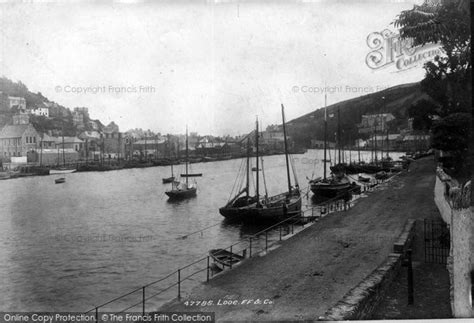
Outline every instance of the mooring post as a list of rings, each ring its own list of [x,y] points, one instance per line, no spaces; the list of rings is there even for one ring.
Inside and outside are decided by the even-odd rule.
[[[279,228],[279,239],[281,242],[282,238],[282,226],[280,223]]]
[[[96,307],[95,310],[95,316],[96,322],[99,322],[99,316],[98,307]]]

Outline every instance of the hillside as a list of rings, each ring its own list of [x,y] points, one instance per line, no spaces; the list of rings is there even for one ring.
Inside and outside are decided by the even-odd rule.
[[[68,108],[50,101],[39,92],[35,93],[31,92],[21,81],[15,82],[5,77],[0,77],[0,92],[7,96],[20,97],[25,98],[27,108],[30,108],[44,104],[49,102],[49,114],[50,118],[46,118],[42,116],[30,115],[30,121],[40,133],[47,132],[54,135],[59,135],[63,133],[66,136],[76,136],[80,131],[74,127],[73,122],[72,111]],[[12,116],[18,112],[16,108],[12,108],[11,110],[0,109],[0,128],[12,122]],[[87,123],[92,120],[86,116],[84,118],[85,126],[83,130],[91,130]],[[101,130],[104,126],[99,120],[93,120],[97,123]]]
[[[338,112],[340,110],[340,126],[344,133],[342,136],[342,143],[346,145],[358,138],[366,139],[367,135],[363,136],[358,133],[357,124],[361,123],[362,115],[366,114],[391,113],[397,118],[390,123],[390,132],[397,132],[403,129],[407,128],[408,108],[420,99],[428,99],[428,96],[422,92],[420,83],[410,83],[389,88],[379,92],[373,93],[367,95],[333,104],[327,107],[328,123],[328,140],[334,142],[338,124],[337,120]],[[298,146],[306,147],[310,147],[311,139],[324,140],[324,106],[314,111],[292,120],[288,122],[288,133],[293,139]],[[328,117],[333,114],[332,118]],[[385,100],[381,99],[385,96]]]

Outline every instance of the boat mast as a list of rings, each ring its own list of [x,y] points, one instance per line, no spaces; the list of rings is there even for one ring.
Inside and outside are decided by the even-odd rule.
[[[62,128],[62,149],[63,163],[63,167],[65,167],[65,159],[64,144],[64,121],[63,119]]]
[[[285,156],[286,162],[287,178],[288,188],[288,192],[291,193],[291,182],[289,166],[288,148],[287,139],[286,129],[285,120],[284,107],[282,103],[281,105],[283,128],[284,138]]]
[[[337,138],[338,156],[338,164],[342,163],[341,162],[341,146],[340,148],[341,142],[341,138],[340,119],[340,109],[338,109],[338,121],[337,134]]]
[[[323,161],[324,167],[324,173],[323,171],[324,176],[324,180],[326,180],[327,176],[326,174],[327,170],[326,171],[327,165],[326,167],[327,159],[327,95],[325,92],[325,101],[324,128],[324,157]]]
[[[249,186],[250,168],[250,138],[247,138],[247,155],[246,172],[246,195],[248,198],[249,194]]]
[[[374,148],[375,160],[375,164],[378,165],[377,148],[377,115],[375,115],[374,130]]]
[[[43,141],[44,133],[41,138],[40,145],[40,166],[42,166],[42,162],[43,148]]]
[[[186,142],[185,140],[186,146],[186,164],[185,162],[186,168],[186,183],[188,186],[188,127],[186,124]]]
[[[256,190],[257,206],[260,206],[259,193],[259,144],[258,140],[259,134],[258,120],[258,116],[257,115],[256,126]]]

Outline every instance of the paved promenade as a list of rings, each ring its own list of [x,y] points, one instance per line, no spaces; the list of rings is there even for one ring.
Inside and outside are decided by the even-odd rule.
[[[411,163],[409,172],[405,172],[379,187],[376,191],[368,193],[367,197],[359,199],[350,211],[334,213],[329,215],[305,230],[284,242],[282,246],[265,256],[253,258],[197,287],[185,298],[162,307],[159,311],[206,311],[215,312],[217,321],[314,320],[334,304],[385,260],[388,254],[392,251],[393,243],[401,232],[407,219],[437,218],[439,214],[433,200],[433,190],[435,178],[435,167],[433,158],[429,157]],[[212,300],[215,305],[198,307],[184,305],[185,301]],[[242,304],[242,301],[251,299],[265,301],[271,304]],[[220,301],[236,300],[239,305],[216,305]]]

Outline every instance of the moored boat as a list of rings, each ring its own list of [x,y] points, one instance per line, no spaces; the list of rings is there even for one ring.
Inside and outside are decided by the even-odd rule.
[[[325,95],[325,107],[324,130],[324,143],[323,174],[323,178],[313,179],[309,181],[310,189],[316,197],[330,198],[342,195],[350,191],[352,187],[350,180],[345,174],[345,167],[339,159],[339,164],[332,169],[333,173],[329,176],[327,176],[327,168],[326,163],[328,162],[327,157],[327,115],[326,108],[327,104],[326,101],[327,97]],[[339,120],[338,122],[338,134],[337,138],[340,138],[340,133]],[[338,110],[338,119],[340,118]],[[340,153],[339,158],[340,160]]]
[[[173,175],[172,177],[164,178],[162,180],[163,184],[170,183],[172,183],[175,179],[175,178]]]
[[[250,164],[250,139],[247,140],[247,150],[246,167],[241,169],[246,171],[242,175],[246,176],[246,183],[244,188],[239,190],[227,204],[219,209],[220,214],[231,221],[253,222],[272,221],[278,221],[294,215],[301,210],[301,196],[295,173],[293,172],[295,183],[294,188],[291,184],[289,159],[287,145],[285,120],[284,115],[284,108],[282,104],[282,113],[286,164],[288,191],[268,198],[268,194],[260,195],[260,172],[264,176],[263,160],[260,167],[259,144],[258,145],[259,132],[258,120],[257,119],[255,135],[256,166],[253,169]],[[251,170],[255,169],[256,179],[255,195],[250,195],[250,186]]]
[[[340,176],[333,175],[322,179],[318,181],[309,181],[311,191],[317,196],[328,197],[335,197],[344,193],[351,189],[351,183],[348,178],[344,175]]]
[[[202,175],[202,173],[193,173],[187,174],[189,173],[184,173],[179,175],[182,177],[201,177]]]
[[[55,179],[55,184],[65,183],[66,179],[64,178],[57,178],[59,179]]]
[[[196,183],[189,183],[188,174],[189,176],[188,169],[188,130],[186,126],[186,161],[185,165],[186,169],[186,173],[181,177],[185,177],[185,181],[178,181],[172,180],[172,189],[164,193],[171,199],[183,199],[192,197],[196,195],[197,191],[197,187]]]
[[[213,249],[209,251],[210,258],[211,257],[214,261],[214,262],[220,265],[221,265],[221,269],[223,269],[223,267],[230,267],[235,264],[243,260],[245,257],[241,255],[233,253],[224,249]]]
[[[56,168],[51,168],[49,174],[53,175],[56,174],[65,174],[72,173],[76,171],[76,168],[72,167],[72,168],[63,167],[60,167]]]

